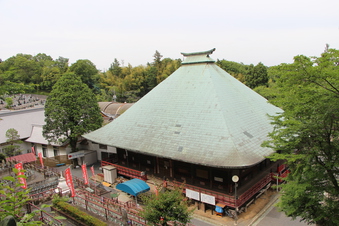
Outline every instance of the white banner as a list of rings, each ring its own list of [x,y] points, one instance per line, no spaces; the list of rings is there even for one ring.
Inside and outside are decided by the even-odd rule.
[[[215,197],[213,196],[201,193],[201,202],[207,203],[213,205],[215,205]]]
[[[186,197],[200,201],[200,193],[189,189],[186,189]]]

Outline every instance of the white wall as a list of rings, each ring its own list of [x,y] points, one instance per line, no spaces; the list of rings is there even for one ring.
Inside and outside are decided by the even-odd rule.
[[[46,151],[46,156],[42,156],[45,157],[54,157],[54,149],[52,145],[45,145],[47,150]],[[71,149],[67,147],[58,147],[58,155],[68,155],[66,154],[70,153]],[[38,153],[42,153],[43,155],[43,149],[42,151],[43,145],[41,144],[34,144],[36,155],[38,155]],[[32,144],[30,143],[29,143],[30,145]]]
[[[92,141],[88,141],[88,150],[92,150],[97,151],[97,158],[100,162],[102,160],[101,157],[101,152],[105,152],[114,153],[116,154],[117,152],[116,148],[111,146],[107,146],[107,149],[101,149],[99,144],[91,142]]]

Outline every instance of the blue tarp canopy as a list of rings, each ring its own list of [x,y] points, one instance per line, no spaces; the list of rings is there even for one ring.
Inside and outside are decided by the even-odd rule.
[[[150,190],[149,184],[148,186],[143,180],[137,179],[133,179],[119,184],[115,188],[132,195],[135,196],[136,196],[139,194]]]

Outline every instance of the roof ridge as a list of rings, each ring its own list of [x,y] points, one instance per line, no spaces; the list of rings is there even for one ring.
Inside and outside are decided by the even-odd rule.
[[[195,52],[189,53],[185,53],[181,52],[182,55],[185,56],[190,56],[201,55],[205,55],[209,56],[208,55],[213,53],[216,49],[217,48],[213,48],[213,49],[205,51]]]

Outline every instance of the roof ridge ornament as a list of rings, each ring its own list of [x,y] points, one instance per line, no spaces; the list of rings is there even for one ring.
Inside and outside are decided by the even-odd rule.
[[[207,51],[196,52],[190,53],[181,53],[185,58],[182,63],[182,65],[192,64],[205,63],[215,63],[215,61],[208,56],[213,53],[215,50],[215,48],[212,49]]]
[[[205,51],[197,52],[189,53],[185,53],[181,52],[182,55],[185,56],[189,56],[202,55],[206,55],[208,56],[213,53],[216,49],[217,48],[213,48],[213,49]]]

